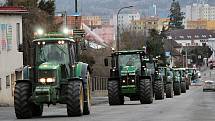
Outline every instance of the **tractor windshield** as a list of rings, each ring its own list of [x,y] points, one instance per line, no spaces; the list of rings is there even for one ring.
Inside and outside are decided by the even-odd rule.
[[[69,58],[68,45],[67,43],[61,44],[55,43],[51,42],[53,43],[48,43],[40,45],[39,44],[36,48],[36,62],[38,65],[46,62],[50,62],[58,64],[68,64],[69,62]]]
[[[132,54],[128,55],[119,55],[119,60],[118,58],[119,64],[120,67],[129,66],[133,66],[137,68],[140,68],[141,66],[140,55],[138,54]]]

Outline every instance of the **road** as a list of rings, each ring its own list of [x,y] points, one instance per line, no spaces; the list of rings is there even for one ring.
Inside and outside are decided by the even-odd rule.
[[[201,86],[192,86],[190,90],[185,94],[180,95],[182,96],[176,96],[172,99],[167,99],[159,101],[155,100],[153,104],[142,105],[137,101],[133,102],[129,101],[125,101],[125,105],[119,106],[110,106],[107,104],[103,104],[92,106],[92,111],[91,115],[79,117],[66,117],[66,111],[65,107],[61,106],[55,107],[53,106],[49,108],[45,107],[43,117],[36,118],[24,120],[27,121],[50,121],[48,120],[55,121],[215,121],[215,92],[203,92]],[[13,107],[0,107],[0,121],[10,121],[17,120],[15,116]]]

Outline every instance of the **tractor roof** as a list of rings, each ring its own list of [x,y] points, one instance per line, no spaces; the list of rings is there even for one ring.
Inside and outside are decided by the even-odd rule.
[[[145,53],[145,51],[143,50],[128,50],[126,51],[117,51],[113,53],[116,54],[130,54],[141,53]]]
[[[76,42],[71,38],[62,38],[64,37],[59,38],[55,38],[49,37],[51,38],[41,38],[33,40],[33,42],[37,42],[46,41],[57,41],[62,40],[60,41],[64,40],[62,41]]]

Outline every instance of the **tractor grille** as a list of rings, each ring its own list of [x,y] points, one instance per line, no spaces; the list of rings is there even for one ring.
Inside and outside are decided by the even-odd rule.
[[[55,76],[54,71],[55,70],[40,70],[39,73],[39,78],[51,78]]]
[[[136,80],[135,76],[124,76],[123,78],[122,76],[121,83],[123,85],[135,85],[136,84]],[[133,80],[133,81],[132,82],[132,80]]]

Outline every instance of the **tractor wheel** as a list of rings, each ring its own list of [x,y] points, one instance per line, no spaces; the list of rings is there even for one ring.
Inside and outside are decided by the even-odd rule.
[[[33,117],[38,117],[42,116],[43,110],[43,105],[37,105],[33,103],[31,104],[32,114]]]
[[[190,83],[190,79],[187,79],[186,82],[186,90],[189,90]]]
[[[87,88],[85,89],[84,90],[84,103],[83,114],[85,115],[89,115],[90,114],[91,100],[91,96],[90,81],[90,74],[91,73],[87,72],[86,77],[86,83],[85,83]]]
[[[149,104],[153,103],[153,94],[152,81],[149,79],[141,79],[140,82],[140,100],[141,104]]]
[[[174,95],[181,95],[181,86],[180,82],[174,82]]]
[[[186,82],[181,82],[181,93],[186,93]]]
[[[84,94],[82,82],[79,80],[75,80],[73,81],[69,81],[68,84],[67,102],[67,113],[69,117],[74,116],[81,116],[83,114],[84,98]]]
[[[163,80],[156,80],[154,86],[155,100],[160,100],[164,99],[164,87]]]
[[[171,82],[170,84],[166,84],[166,93],[165,91],[166,95],[166,98],[173,98],[173,84]]]
[[[31,102],[29,100],[32,94],[32,85],[30,83],[26,82],[18,82],[20,83],[16,83],[15,89],[14,104],[16,117],[19,119],[23,119],[32,118]]]
[[[119,85],[117,81],[108,81],[108,94],[109,104],[112,105],[120,105],[124,104],[124,97],[120,95]]]

